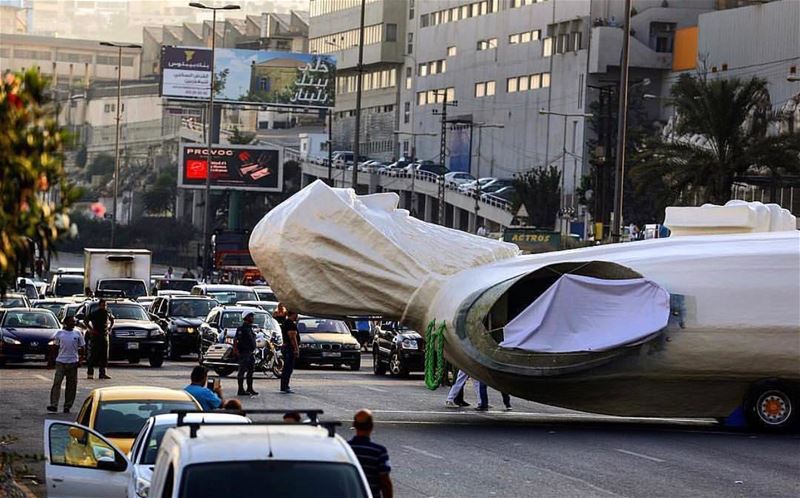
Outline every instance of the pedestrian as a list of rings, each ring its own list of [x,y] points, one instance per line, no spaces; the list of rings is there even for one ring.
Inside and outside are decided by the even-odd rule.
[[[108,309],[105,299],[100,299],[97,304],[94,310],[85,317],[85,324],[88,330],[88,346],[87,379],[93,379],[95,366],[99,368],[99,379],[112,379],[107,374],[107,368],[109,348],[109,332],[113,326],[114,322],[114,316]]]
[[[217,409],[221,407],[223,403],[222,398],[222,389],[218,379],[215,381],[213,390],[207,387],[208,377],[208,368],[201,366],[195,366],[192,371],[190,378],[192,382],[183,389],[194,398],[201,406],[204,411],[209,411]]]
[[[238,361],[239,367],[237,376],[239,396],[248,395],[257,395],[260,394],[253,389],[254,359],[253,354],[256,349],[256,340],[255,333],[253,329],[254,314],[251,312],[245,312],[242,325],[238,327],[234,339],[234,346],[238,356]],[[247,390],[244,389],[245,376],[247,383]]]
[[[182,274],[182,278],[189,279],[194,279],[195,277],[195,275],[189,267],[187,267],[185,272]]]
[[[174,277],[174,272],[172,267],[170,266],[167,271],[164,275],[164,278],[168,280],[173,279]]]
[[[272,316],[281,326],[286,317],[287,311],[286,307],[282,303],[278,303],[277,308],[273,311]]]
[[[282,339],[283,339],[282,353],[284,360],[284,365],[281,377],[280,392],[289,394],[293,392],[289,386],[296,359],[299,357],[299,341],[296,321],[299,315],[295,312],[286,310],[286,315],[281,324]]]
[[[64,327],[55,334],[55,342],[58,347],[58,353],[56,360],[54,379],[50,394],[50,404],[47,408],[48,412],[57,412],[62,382],[66,376],[66,388],[63,409],[64,414],[69,412],[76,396],[78,368],[81,354],[83,354],[85,343],[83,336],[79,331],[74,330],[75,320],[72,316],[64,319]]]
[[[488,232],[485,226],[481,225],[477,230],[477,235],[482,237],[486,237],[488,236]]]
[[[352,426],[357,434],[348,442],[359,461],[370,486],[373,498],[393,498],[393,487],[390,475],[391,468],[387,448],[371,441],[371,436],[374,426],[373,416],[370,410],[362,409],[355,414]]]
[[[478,400],[477,405],[475,408],[476,411],[487,411],[489,407],[488,400],[488,390],[487,385],[483,382],[477,379],[473,379],[473,383],[476,394],[477,400]]]
[[[448,408],[459,408],[469,406],[471,405],[463,400],[463,389],[466,382],[469,378],[468,374],[461,370],[459,370],[456,376],[456,380],[451,387],[448,393],[445,405]]]

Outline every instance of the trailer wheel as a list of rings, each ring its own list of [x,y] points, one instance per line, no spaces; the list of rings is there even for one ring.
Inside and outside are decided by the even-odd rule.
[[[760,429],[770,431],[782,431],[794,425],[797,420],[797,398],[795,394],[785,383],[770,380],[757,383],[752,388],[745,403],[745,407],[749,422],[753,426]]]

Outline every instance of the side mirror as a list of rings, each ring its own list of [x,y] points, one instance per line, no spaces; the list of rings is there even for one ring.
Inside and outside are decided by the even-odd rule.
[[[115,472],[120,472],[126,470],[128,464],[123,460],[118,460],[112,457],[108,456],[104,456],[97,459],[97,469]]]

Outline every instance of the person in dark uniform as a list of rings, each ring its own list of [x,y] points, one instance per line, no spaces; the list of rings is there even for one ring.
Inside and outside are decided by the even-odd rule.
[[[289,394],[293,392],[290,388],[289,384],[296,360],[299,356],[299,340],[296,322],[298,317],[297,313],[293,311],[287,311],[284,320],[280,322],[283,340],[282,353],[284,360],[284,366],[281,377],[280,392]]]
[[[238,395],[259,395],[253,388],[254,360],[253,353],[256,348],[256,338],[253,329],[254,314],[251,312],[246,312],[244,316],[242,325],[238,327],[234,339],[234,343],[238,356],[238,360],[239,366],[237,378],[238,382]],[[247,390],[244,389],[244,385],[245,375],[247,380]]]
[[[107,308],[107,304],[104,299],[100,299],[95,309],[85,317],[85,323],[88,330],[87,335],[89,350],[87,365],[87,379],[93,379],[95,366],[99,368],[99,379],[112,379],[107,374],[106,369],[108,361],[109,347],[109,332],[113,326],[114,322],[114,317]]]
[[[393,498],[393,487],[390,475],[391,467],[387,449],[383,446],[372,441],[370,437],[374,426],[372,413],[365,408],[356,412],[353,422],[353,427],[357,434],[348,442],[359,461],[369,484],[373,498]]]

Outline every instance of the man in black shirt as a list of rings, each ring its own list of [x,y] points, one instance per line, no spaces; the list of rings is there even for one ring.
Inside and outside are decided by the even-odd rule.
[[[295,361],[299,356],[299,341],[296,323],[298,316],[296,312],[287,310],[286,317],[281,324],[281,328],[283,340],[282,352],[284,360],[284,366],[281,377],[280,392],[289,394],[293,392],[289,386],[290,379],[294,368]]]
[[[254,314],[251,312],[246,312],[244,316],[242,325],[238,327],[235,336],[234,343],[238,356],[238,360],[239,366],[237,378],[238,382],[238,395],[258,395],[258,392],[254,391],[253,386],[254,360],[253,353],[256,348],[256,342],[255,333],[253,329]],[[243,386],[245,375],[246,375],[248,389],[246,391]]]
[[[109,352],[109,346],[108,335],[114,323],[114,317],[107,308],[107,304],[104,299],[100,299],[95,309],[85,317],[84,321],[87,328],[87,342],[89,347],[89,351],[87,363],[87,379],[93,379],[94,373],[94,367],[99,367],[99,379],[112,379],[107,374],[106,370]]]

